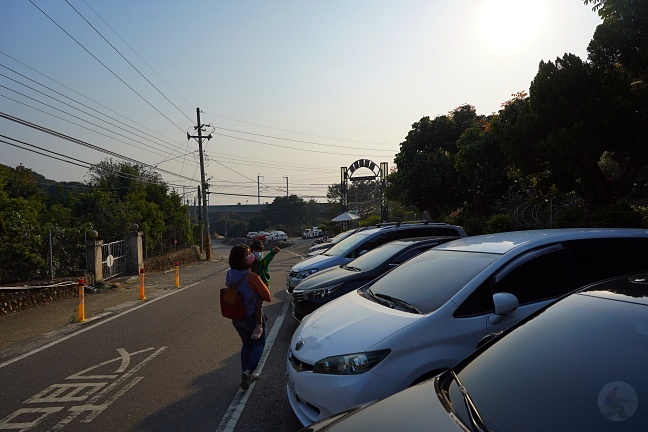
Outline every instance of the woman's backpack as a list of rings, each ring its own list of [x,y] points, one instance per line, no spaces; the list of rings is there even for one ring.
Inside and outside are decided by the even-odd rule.
[[[220,293],[220,300],[221,312],[224,317],[234,320],[241,320],[246,317],[247,313],[242,293],[237,289],[249,275],[249,271],[235,284],[225,288],[221,288]]]

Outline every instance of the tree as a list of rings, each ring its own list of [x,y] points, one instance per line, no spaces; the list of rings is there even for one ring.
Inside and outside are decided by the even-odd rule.
[[[46,254],[43,253],[43,240],[41,226],[41,217],[44,213],[45,208],[40,190],[35,182],[32,171],[21,166],[15,169],[0,165],[0,282],[11,282],[28,280],[44,266]]]
[[[588,47],[589,58],[594,64],[610,69],[616,68],[620,65],[629,72],[634,81],[646,81],[648,70],[648,3],[644,0],[584,0],[584,4],[593,6],[593,10],[598,12],[603,21],[597,28]]]
[[[574,190],[591,206],[611,204],[631,191],[637,175],[648,161],[644,134],[639,127],[641,114],[636,112],[630,83],[623,74],[614,74],[596,67],[571,54],[567,54],[553,62],[540,62],[539,70],[530,87],[530,110],[526,111],[523,125],[529,133],[526,142],[508,143],[517,146],[525,145],[516,154],[525,153],[526,166],[535,165],[536,171],[549,170],[556,186],[564,193]],[[624,166],[623,176],[611,178],[601,169],[600,160],[605,153],[614,155],[616,161]]]
[[[272,224],[279,225],[283,225],[287,227],[286,231],[294,235],[301,227],[305,223],[310,219],[308,209],[305,201],[296,195],[292,195],[285,197],[276,197],[272,203],[268,204],[261,214]]]
[[[485,216],[486,212],[490,210],[490,205],[503,196],[508,186],[506,159],[494,137],[491,127],[490,119],[484,119],[474,123],[463,132],[456,143],[458,151],[455,160],[455,169],[462,174],[470,186],[469,190],[472,196],[472,209],[475,216],[480,217]]]
[[[389,200],[398,200],[405,205],[414,205],[419,211],[428,210],[433,217],[438,217],[451,212],[465,202],[469,196],[468,191],[469,187],[465,180],[455,169],[455,159],[458,151],[456,143],[462,133],[478,119],[474,107],[465,105],[452,110],[449,114],[432,119],[425,117],[413,125],[395,158],[398,169],[390,174],[387,179],[386,195]]]

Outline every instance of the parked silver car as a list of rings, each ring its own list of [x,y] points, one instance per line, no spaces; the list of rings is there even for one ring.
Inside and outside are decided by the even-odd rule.
[[[463,361],[436,377],[377,402],[355,407],[310,426],[307,431],[355,432],[360,431],[427,431],[448,432],[471,431],[516,431],[535,432],[558,431],[644,431],[648,423],[648,410],[644,406],[648,392],[648,376],[644,367],[648,354],[648,272],[606,280],[584,288],[543,309],[492,340]]]

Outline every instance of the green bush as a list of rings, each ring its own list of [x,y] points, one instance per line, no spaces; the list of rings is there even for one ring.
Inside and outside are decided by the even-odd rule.
[[[515,229],[515,224],[509,216],[505,214],[494,214],[486,223],[485,232],[489,234],[492,233],[511,231]]]

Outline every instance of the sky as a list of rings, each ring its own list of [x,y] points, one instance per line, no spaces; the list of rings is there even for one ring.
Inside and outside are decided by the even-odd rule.
[[[552,61],[568,52],[587,59],[587,46],[601,20],[582,0],[427,0],[233,1],[211,0],[0,0],[0,163],[13,167],[21,165],[55,181],[87,181],[90,165],[109,159],[141,164],[158,172],[166,183],[193,205],[201,179],[198,143],[196,139],[197,110],[209,140],[203,141],[205,179],[210,185],[209,205],[266,203],[287,194],[326,203],[327,186],[340,183],[341,169],[362,158],[394,168],[394,157],[414,124],[424,117],[435,118],[467,103],[481,115],[495,114],[514,93],[528,90],[541,61]],[[363,167],[354,176],[372,174]]]

